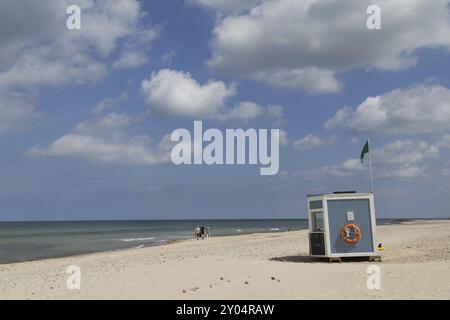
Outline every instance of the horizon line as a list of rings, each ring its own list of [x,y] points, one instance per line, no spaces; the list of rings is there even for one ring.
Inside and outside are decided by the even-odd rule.
[[[11,223],[22,222],[26,223],[41,222],[137,222],[160,221],[202,221],[206,220],[210,221],[231,220],[308,220],[308,216],[304,218],[199,218],[183,219],[179,218],[167,219],[108,219],[76,220],[0,220],[0,223]],[[378,217],[376,219],[408,220],[448,220],[448,218],[442,217]]]

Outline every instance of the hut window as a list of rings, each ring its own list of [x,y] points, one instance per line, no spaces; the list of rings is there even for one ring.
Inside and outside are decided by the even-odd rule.
[[[314,201],[310,201],[309,206],[310,204],[310,209],[313,210],[318,209],[322,209],[323,207],[323,205],[322,200],[316,200]]]
[[[312,222],[313,232],[322,232],[324,231],[324,227],[323,212],[316,212],[312,213]]]

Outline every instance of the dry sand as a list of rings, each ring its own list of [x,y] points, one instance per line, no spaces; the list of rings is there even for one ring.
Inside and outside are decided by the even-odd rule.
[[[5,265],[0,265],[0,299],[450,299],[450,221],[420,221],[377,227],[378,240],[383,242],[387,250],[382,253],[383,263],[376,263],[381,269],[381,290],[368,290],[366,284],[368,262],[358,262],[330,263],[322,261],[314,261],[306,257],[308,250],[307,231],[211,238],[207,241],[190,240],[157,247],[145,248]],[[80,290],[68,290],[66,284],[67,277],[66,268],[70,265],[79,265],[82,273]]]

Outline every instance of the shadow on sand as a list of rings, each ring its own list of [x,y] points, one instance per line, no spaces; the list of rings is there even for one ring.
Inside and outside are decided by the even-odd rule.
[[[275,257],[270,259],[270,261],[284,262],[297,263],[328,263],[329,265],[330,261],[329,258],[322,258],[307,256],[303,256],[299,255],[297,256],[293,256]],[[354,257],[352,258],[342,258],[341,261],[344,262],[368,262],[367,258],[361,257]]]
[[[304,256],[298,255],[300,256],[291,256],[275,257],[270,259],[271,261],[284,262],[304,263],[319,263],[328,262],[328,259],[314,257],[308,256]]]

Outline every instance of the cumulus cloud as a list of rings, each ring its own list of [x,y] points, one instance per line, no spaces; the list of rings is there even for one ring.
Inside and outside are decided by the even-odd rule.
[[[118,54],[119,58],[112,66],[119,69],[137,66],[147,62],[146,49],[151,41],[158,35],[159,29],[142,25],[143,14],[139,0],[120,0],[116,1],[96,0],[71,1],[67,0],[50,0],[43,5],[39,1],[24,0],[22,1],[0,1],[0,132],[4,133],[22,126],[36,114],[32,102],[36,98],[35,91],[42,86],[56,86],[72,84],[91,84],[104,78],[109,72],[111,56]],[[67,30],[66,25],[66,8],[74,3],[81,7],[82,17],[81,30]],[[14,92],[21,92],[20,97]]]
[[[438,147],[425,141],[397,140],[373,151],[373,164],[378,171],[378,176],[385,178],[407,178],[411,179],[416,178],[425,178],[429,176],[428,171],[429,167],[425,164],[429,160],[435,159],[439,157],[439,151]]]
[[[243,102],[241,102],[231,110],[227,113],[223,114],[222,117],[223,120],[247,120],[255,118],[259,116],[264,112],[264,108],[255,103],[247,101]]]
[[[325,124],[325,128],[329,129],[344,128],[355,134],[374,133],[408,134],[427,133],[439,130],[443,130],[450,129],[450,89],[437,85],[419,85],[404,89],[398,89],[379,96],[369,97],[356,108],[345,107],[337,111],[334,117],[328,120]]]
[[[123,93],[117,97],[112,97],[104,99],[97,103],[92,109],[92,113],[98,115],[104,114],[109,110],[113,109],[117,109],[120,105],[128,96],[129,95],[125,92]]]
[[[282,125],[284,121],[284,116],[283,107],[279,105],[270,105],[266,107],[267,112],[267,116],[272,119],[274,119],[274,125],[279,127],[282,126]]]
[[[372,160],[375,177],[387,179],[406,179],[425,178],[429,176],[426,161],[439,158],[439,151],[438,147],[424,141],[396,140],[372,151]],[[307,180],[325,178],[330,176],[341,177],[349,177],[366,170],[365,165],[361,163],[360,159],[349,159],[338,165],[330,165],[304,170],[290,172],[286,172],[285,175],[300,176]]]
[[[380,148],[373,150],[373,163],[379,166],[385,166],[409,164],[418,164],[422,163],[427,159],[439,157],[439,151],[438,147],[427,142],[423,141],[398,140],[387,144]]]
[[[355,172],[363,170],[363,167],[359,161],[355,159],[351,159],[346,161],[339,165],[330,165],[302,170],[290,171],[284,171],[281,176],[288,177],[300,177],[306,180],[314,180],[321,179],[332,176],[335,177],[347,177],[351,176],[355,174]]]
[[[337,81],[331,71],[314,67],[308,67],[303,69],[292,69],[288,70],[282,69],[274,71],[261,71],[256,73],[251,77],[256,80],[262,81],[273,87],[278,88],[296,89],[301,88],[312,94],[327,93],[335,93],[340,91],[343,85]]]
[[[162,114],[192,117],[196,117],[201,116],[206,117],[215,115],[224,107],[228,98],[235,95],[236,91],[234,85],[227,85],[221,81],[210,80],[204,84],[200,84],[188,73],[168,69],[164,69],[157,72],[153,73],[150,78],[142,82],[142,91],[148,105],[154,110]]]
[[[132,117],[124,113],[110,112],[110,113],[97,115],[92,119],[78,123],[69,133],[57,139],[46,147],[35,147],[28,150],[27,155],[33,157],[58,157],[77,158],[94,162],[110,164],[154,165],[170,162],[170,157],[169,153],[170,143],[165,135],[157,145],[153,144],[150,137],[146,135],[135,135],[129,133],[129,128],[135,121]]]
[[[289,0],[263,1],[248,11],[231,14],[219,19],[213,32],[212,55],[207,64],[215,72],[237,75],[265,82],[276,87],[301,88],[313,93],[336,92],[341,86],[336,77],[339,73],[357,68],[374,69],[394,71],[402,70],[415,65],[418,59],[416,53],[420,48],[450,47],[450,23],[448,17],[448,0],[414,0],[405,5],[404,0],[387,0],[377,1],[382,11],[382,30],[372,31],[366,28],[366,8],[374,2],[370,0],[309,0],[303,1]]]
[[[113,63],[113,68],[116,69],[127,69],[137,67],[148,63],[149,59],[147,55],[143,52],[135,51],[127,51],[122,53],[121,57]]]
[[[312,148],[320,146],[324,144],[324,143],[320,137],[315,135],[309,134],[303,138],[296,140],[292,142],[294,149],[300,151],[304,151],[312,149]]]
[[[273,119],[274,122],[279,123],[282,117],[282,110],[281,106],[271,105],[264,107],[250,101],[243,101],[238,103],[232,108],[227,107],[228,100],[232,97],[236,95],[237,91],[233,83],[228,85],[221,81],[210,80],[203,84],[199,83],[192,77],[190,73],[168,69],[164,69],[157,72],[152,73],[151,77],[143,81],[141,87],[146,102],[150,109],[164,115],[190,118],[211,119],[222,121],[246,121],[263,116]]]
[[[337,140],[337,137],[333,135],[329,137],[325,138],[317,135],[309,134],[304,137],[299,139],[297,139],[292,141],[292,146],[294,150],[299,151],[305,151],[309,150],[323,146],[327,146],[335,144]]]
[[[82,8],[82,30],[67,30],[66,25],[66,8],[74,1],[62,0],[52,0],[44,5],[36,1],[25,0],[20,2],[10,1],[4,1],[0,3],[0,81],[0,87],[7,88],[15,87],[27,88],[39,85],[81,84],[97,81],[105,76],[108,70],[108,63],[107,58],[123,46],[124,53],[120,54],[121,58],[114,66],[119,67],[131,67],[143,62],[143,56],[137,56],[129,51],[146,46],[157,35],[157,30],[143,26],[141,21],[142,15],[140,4],[137,0],[100,1],[88,0],[75,2]]]

